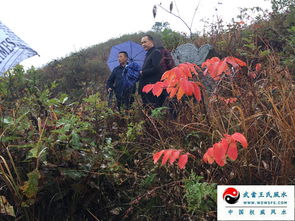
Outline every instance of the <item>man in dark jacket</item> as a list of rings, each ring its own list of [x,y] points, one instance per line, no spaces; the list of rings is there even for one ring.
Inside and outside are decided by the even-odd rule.
[[[161,59],[161,54],[159,50],[154,47],[154,41],[151,35],[146,35],[142,37],[141,42],[142,46],[147,53],[143,64],[140,78],[139,82],[139,86],[138,90],[140,95],[141,95],[144,106],[150,105],[154,108],[159,107],[161,107],[165,99],[165,95],[163,94],[162,93],[159,97],[153,96],[152,92],[146,93],[142,92],[143,87],[148,84],[153,84],[160,80],[162,76],[163,72],[162,74],[160,63]]]
[[[115,92],[116,98],[116,102],[119,112],[122,106],[126,109],[129,109],[131,105],[134,100],[133,95],[135,92],[135,85],[131,88],[126,88],[123,83],[123,73],[127,64],[128,64],[128,56],[127,52],[123,51],[120,51],[118,55],[118,60],[120,65],[114,68],[110,76],[107,81],[107,86],[106,86],[109,93],[113,91]]]

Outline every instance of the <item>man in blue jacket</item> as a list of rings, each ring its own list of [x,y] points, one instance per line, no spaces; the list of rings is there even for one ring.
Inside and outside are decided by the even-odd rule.
[[[114,68],[110,76],[107,81],[107,85],[106,86],[109,93],[113,91],[115,92],[116,100],[116,104],[119,111],[120,111],[121,107],[124,107],[125,109],[129,109],[134,100],[133,95],[134,94],[136,89],[136,85],[132,86],[134,87],[129,88],[124,85],[123,76],[125,69],[125,68],[128,63],[128,56],[127,52],[124,51],[120,51],[118,55],[118,60],[120,65]]]
[[[161,107],[165,99],[165,95],[163,92],[159,97],[153,96],[152,92],[146,93],[142,92],[143,87],[148,84],[153,84],[160,80],[163,74],[161,68],[160,64],[161,58],[161,52],[157,49],[155,48],[154,43],[153,37],[149,35],[144,35],[141,40],[141,44],[145,51],[147,51],[146,55],[142,69],[139,82],[139,86],[138,91],[142,98],[142,101],[144,106],[148,106],[148,105],[154,108],[159,107]]]

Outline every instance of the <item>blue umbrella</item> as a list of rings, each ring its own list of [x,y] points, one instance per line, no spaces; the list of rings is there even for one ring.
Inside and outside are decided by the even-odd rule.
[[[128,53],[129,61],[137,63],[140,67],[141,68],[143,64],[145,57],[146,52],[144,50],[141,45],[129,40],[120,44],[113,46],[111,49],[109,57],[107,61],[107,63],[111,71],[117,66],[119,65],[118,58],[118,53],[122,51],[126,51]]]

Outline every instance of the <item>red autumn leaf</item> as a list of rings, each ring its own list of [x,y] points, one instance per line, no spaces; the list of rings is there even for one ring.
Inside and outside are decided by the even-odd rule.
[[[186,95],[191,96],[193,93],[194,87],[192,83],[194,83],[185,79],[181,79],[180,82],[180,86],[183,90]]]
[[[177,100],[180,100],[184,94],[184,92],[182,88],[180,86],[177,93]]]
[[[176,89],[173,87],[168,85],[166,89],[167,93],[170,94],[173,89]]]
[[[186,164],[188,160],[188,154],[184,154],[180,156],[178,161],[178,165],[180,169],[184,169]]]
[[[255,69],[257,72],[261,70],[262,65],[259,63],[257,65],[256,63]]]
[[[223,73],[227,74],[227,75],[231,74],[230,70],[227,63],[231,64],[234,68],[239,69],[241,65],[242,66],[246,66],[246,63],[239,59],[234,57],[227,57],[222,60],[216,57],[212,57],[214,58],[208,59],[202,64],[202,68],[206,67],[206,71],[205,69],[204,74],[205,76],[208,72],[214,80],[219,80],[220,78],[219,76]]]
[[[234,57],[230,56],[231,57],[226,57],[224,60],[233,66],[233,68],[239,68],[239,64],[235,61]]]
[[[231,97],[233,98],[229,98],[229,103],[235,103],[237,100],[237,98]]]
[[[237,145],[237,141],[241,143],[245,149],[248,145],[246,138],[242,134],[238,133],[234,133],[233,135],[224,134],[224,138],[222,138],[220,142],[214,144],[213,147],[209,148],[203,157],[204,162],[212,164],[215,161],[220,166],[224,166],[226,161],[226,156],[227,156],[232,160],[236,160],[238,155]]]
[[[168,91],[167,89],[168,94],[169,93],[169,96],[171,98],[175,96],[177,91],[177,88],[171,88],[170,87],[169,92]]]
[[[157,82],[155,83],[153,88],[152,91],[153,94],[158,97],[160,96],[162,92],[164,87],[164,83],[159,81],[160,82]]]
[[[179,158],[180,154],[180,152],[183,150],[173,150],[169,160],[170,165],[172,165],[175,161],[175,160]]]
[[[257,75],[256,74],[254,71],[253,72],[249,72],[248,75],[253,79],[255,79]]]
[[[168,150],[164,150],[164,156],[163,156],[161,165],[165,165],[168,160],[170,157],[173,150],[171,149],[166,149]]]
[[[238,153],[236,142],[233,142],[229,144],[227,154],[230,159],[234,161],[235,160],[237,159]]]
[[[164,72],[164,74],[162,76],[160,80],[164,80],[169,78],[171,71],[171,70]]]
[[[154,154],[153,155],[154,164],[156,164],[164,152],[164,150],[162,150]]]
[[[230,56],[225,58],[226,62],[230,63],[234,68],[239,68],[243,66],[247,66],[247,64],[243,61],[237,58]]]
[[[200,102],[201,100],[201,91],[199,85],[197,85],[194,81],[193,86],[194,88],[193,93],[196,99]]]
[[[179,80],[175,79],[170,79],[172,80],[167,80],[167,87],[174,87],[178,85],[179,84]]]
[[[216,71],[215,69],[216,73],[211,73],[215,76],[219,76],[224,72],[226,72],[229,68],[226,62],[226,60],[221,61],[219,62]]]
[[[235,133],[230,136],[236,141],[240,142],[243,147],[246,148],[247,148],[248,144],[247,140],[243,134],[239,133]]]
[[[148,84],[144,86],[142,90],[144,93],[148,93],[153,89],[154,85],[155,84]]]
[[[205,154],[203,156],[203,158],[202,158],[205,163],[207,163],[212,164],[214,161],[214,159],[209,157],[211,156],[208,155],[208,149]]]
[[[204,63],[203,61],[201,68],[202,66],[202,68],[207,67],[213,64],[214,63],[218,62],[221,60],[217,57],[212,57],[211,59],[207,59]]]
[[[182,78],[188,79],[188,78],[185,73],[184,73],[182,69],[178,68],[179,71],[175,72],[175,76],[174,77],[176,81],[180,81],[180,79],[184,79]]]
[[[158,152],[153,155],[154,163],[158,162],[158,161],[162,155],[164,155],[162,161],[161,165],[165,165],[169,159],[169,163],[172,165],[178,158],[178,165],[180,169],[186,168],[185,167],[185,166],[188,160],[188,156],[194,157],[195,158],[192,154],[188,153],[181,155],[179,154],[184,150],[169,149],[165,149],[167,150],[162,150]]]
[[[177,68],[176,66],[175,68],[171,68],[173,69],[167,71],[162,75],[161,80],[170,79],[174,76],[175,76],[175,72]]]
[[[223,166],[225,165],[226,156],[226,152],[228,147],[228,144],[225,142],[218,142],[213,145],[213,153],[214,159],[218,165]]]
[[[227,142],[229,144],[233,142],[235,142],[235,141],[232,137],[231,135],[225,134],[224,133],[224,138],[221,139],[222,142]]]
[[[243,61],[239,59],[234,57],[234,59],[238,65],[239,64],[241,66],[247,66],[247,64]]]
[[[183,63],[178,65],[180,71],[182,75],[188,77],[192,77],[190,65],[189,67],[188,63]]]
[[[193,63],[186,62],[183,64],[186,64],[189,69],[189,71],[195,75],[199,75],[198,74],[196,70],[197,69],[201,71],[200,67],[197,67],[199,66]]]
[[[219,99],[223,101],[227,104],[234,103],[237,101],[237,98],[227,98],[219,97]]]
[[[170,83],[170,85],[172,84],[168,81],[170,80],[165,80],[162,82],[162,86],[165,90],[169,85]]]
[[[214,162],[213,151],[213,147],[209,148],[206,152],[203,157],[203,160],[207,163],[212,164]]]
[[[218,62],[216,62],[212,64],[209,66],[208,66],[207,70],[208,68],[208,72],[213,79],[216,80],[217,76],[218,78],[217,74],[217,70],[220,62],[219,60]]]

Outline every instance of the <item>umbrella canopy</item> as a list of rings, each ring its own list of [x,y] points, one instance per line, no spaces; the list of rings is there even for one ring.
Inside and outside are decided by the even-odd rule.
[[[132,41],[127,41],[120,44],[113,46],[111,49],[109,57],[107,61],[107,63],[111,71],[117,66],[119,65],[118,58],[118,53],[122,51],[126,51],[128,53],[129,61],[132,62],[136,62],[140,67],[141,68],[143,64],[145,57],[146,52],[144,50],[141,45],[136,43]]]
[[[16,35],[7,27],[0,21],[0,43],[1,41],[0,50],[1,54],[0,59],[0,76],[2,75],[8,70],[21,62],[26,59],[38,54],[36,51],[31,48],[21,39]]]

